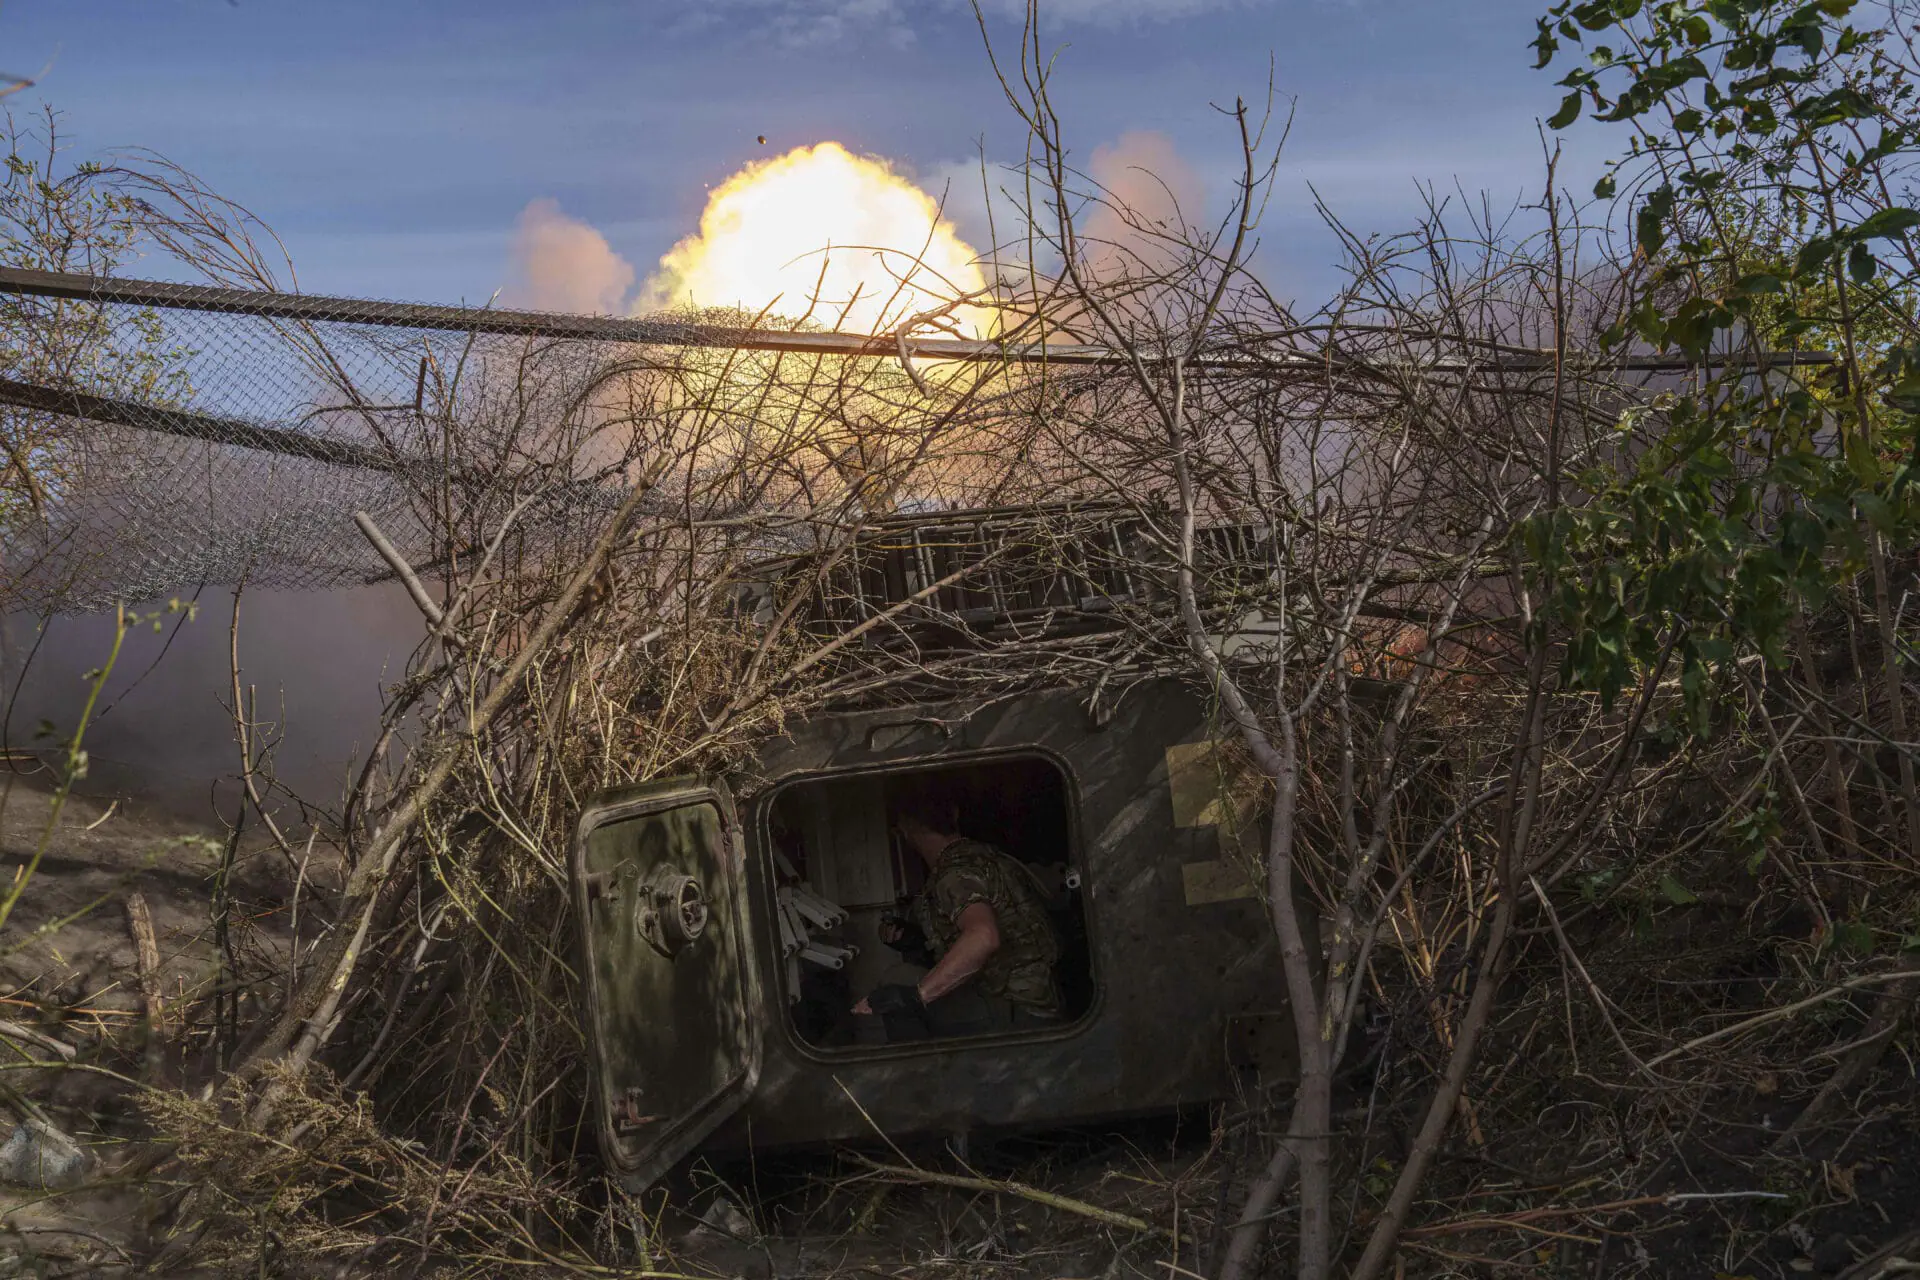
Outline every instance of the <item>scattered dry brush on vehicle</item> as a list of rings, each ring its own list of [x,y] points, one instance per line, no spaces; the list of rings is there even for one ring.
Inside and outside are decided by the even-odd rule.
[[[578,814],[609,787],[738,767],[831,709],[993,705],[1046,688],[1105,706],[1151,681],[1178,682],[1210,708],[1225,867],[1264,902],[1296,1067],[1209,1111],[1206,1140],[1121,1182],[1043,1156],[986,1170],[917,1164],[882,1141],[749,1210],[709,1210],[709,1237],[775,1225],[877,1240],[909,1184],[952,1213],[936,1243],[888,1238],[888,1248],[982,1268],[1062,1265],[969,1197],[1073,1243],[1076,1266],[1372,1278],[1522,1265],[1558,1274],[1775,1274],[1799,1261],[1836,1273],[1897,1236],[1893,1207],[1917,1185],[1911,1005],[1920,980],[1909,604],[1914,584],[1912,214],[1897,203],[1912,127],[1900,24],[1853,30],[1845,4],[1641,7],[1623,0],[1555,11],[1539,50],[1614,27],[1600,71],[1576,70],[1557,128],[1586,102],[1641,131],[1634,162],[1581,201],[1549,149],[1539,201],[1498,220],[1438,204],[1403,238],[1341,236],[1347,284],[1309,312],[1261,285],[1255,248],[1285,128],[1244,103],[1226,115],[1246,160],[1229,214],[1212,228],[1127,208],[1075,171],[1036,28],[998,63],[1011,107],[1030,129],[1024,259],[994,281],[1002,331],[964,359],[929,359],[924,314],[856,351],[798,341],[825,328],[714,314],[631,322],[441,313],[282,297],[169,303],[15,281],[4,318],[24,335],[74,317],[173,372],[135,381],[35,366],[4,416],[22,447],[6,541],[16,588],[139,581],[173,540],[108,539],[106,558],[73,559],[59,532],[113,524],[114,441],[140,439],[150,518],[209,533],[191,567],[257,582],[398,578],[420,607],[422,644],[390,690],[380,740],[342,796],[289,797],[273,775],[273,727],[234,675],[240,793],[211,906],[220,939],[246,916],[234,861],[250,839],[300,877],[305,927],[286,946],[221,946],[170,1024],[169,1074],[152,1073],[134,1036],[104,1037],[76,1064],[135,1074],[147,1127],[124,1173],[150,1179],[159,1257],[245,1269],[595,1270],[623,1258],[673,1270],[666,1215],[598,1171],[575,896],[565,855]],[[266,284],[191,246],[236,243],[235,222],[201,199],[199,239],[171,241],[219,283]],[[260,482],[212,516],[188,482],[211,468]],[[901,582],[870,588],[880,550],[927,552]],[[1019,604],[1039,581],[1100,585]],[[1086,240],[1090,202],[1111,237]]]

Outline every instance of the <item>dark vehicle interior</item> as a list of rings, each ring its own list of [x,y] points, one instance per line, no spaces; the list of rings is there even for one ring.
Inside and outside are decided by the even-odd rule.
[[[890,925],[909,916],[912,899],[925,885],[925,867],[894,829],[893,798],[912,788],[935,787],[955,803],[962,835],[993,845],[1023,864],[1061,943],[1056,971],[1065,1023],[1075,1021],[1092,1005],[1095,987],[1065,776],[1045,758],[1018,757],[925,769],[818,779],[789,784],[776,794],[769,817],[784,992],[797,1035],[818,1048],[853,1048],[874,1044],[875,1019],[853,1016],[851,1007],[877,984],[899,974],[903,965],[928,962],[912,936],[889,945]]]

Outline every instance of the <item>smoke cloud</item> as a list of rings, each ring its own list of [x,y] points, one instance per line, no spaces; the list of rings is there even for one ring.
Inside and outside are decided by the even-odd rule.
[[[1156,238],[1160,232],[1177,237],[1184,227],[1196,225],[1203,216],[1203,189],[1199,177],[1166,135],[1150,131],[1131,131],[1094,150],[1088,168],[1089,176],[1105,190],[1105,200],[1092,209],[1083,231],[1089,239],[1106,244],[1095,267],[1118,268],[1122,257],[1151,270],[1164,269],[1179,255],[1177,249]]]
[[[505,296],[511,305],[537,310],[591,314],[619,314],[637,275],[633,267],[612,249],[602,234],[588,223],[564,214],[554,199],[542,198],[530,202],[520,215],[512,248],[512,270]]]

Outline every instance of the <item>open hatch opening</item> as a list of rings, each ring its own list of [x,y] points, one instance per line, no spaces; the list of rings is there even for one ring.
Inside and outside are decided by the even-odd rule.
[[[1021,757],[939,767],[819,779],[790,784],[776,794],[769,817],[784,995],[794,1029],[803,1041],[824,1049],[1063,1026],[1078,1020],[1093,1003],[1095,985],[1065,775],[1045,758]],[[915,1022],[853,1015],[854,1004],[882,983],[907,981],[938,960],[937,948],[916,952],[911,935],[890,945],[884,938],[913,914],[913,901],[927,887],[927,868],[897,827],[900,811],[916,794],[949,800],[961,835],[1007,854],[1006,881],[1039,905],[1058,945],[1052,972],[1060,1001],[1057,1018],[985,1027],[967,1018],[939,1015],[976,1006],[984,997],[978,978],[955,991],[944,1011],[936,1000],[922,1031]]]

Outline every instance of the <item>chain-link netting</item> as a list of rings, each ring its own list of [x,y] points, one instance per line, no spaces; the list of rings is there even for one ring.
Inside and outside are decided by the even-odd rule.
[[[914,370],[909,355],[992,377],[1024,359],[1070,367],[1113,362],[1111,353],[1079,345],[1008,349],[989,343],[801,332],[791,326],[581,317],[230,290],[0,269],[0,608],[72,613],[235,582],[311,591],[391,578],[396,560],[428,573],[490,554],[510,528],[515,560],[580,551],[639,481],[649,454],[677,453],[683,483],[657,501],[710,528],[732,524],[769,558],[809,550],[808,515],[782,530],[767,514],[819,512],[825,480],[866,514],[1085,501],[1050,470],[1037,438],[1007,434],[1038,387],[1060,391],[1059,374],[1007,377],[944,397]],[[1272,353],[1236,347],[1214,358],[1217,381],[1261,388],[1317,377],[1322,366],[1281,344]],[[1451,359],[1420,362],[1420,377],[1547,376],[1549,359],[1524,353],[1492,365]],[[1061,602],[1018,585],[991,602],[972,600],[974,584],[943,589],[959,612],[1057,610]],[[1130,413],[1128,384],[1082,370],[1082,386],[1099,412]],[[945,560],[920,546],[923,574],[895,585],[909,597],[941,577]],[[695,412],[709,425],[668,442],[647,427]],[[1070,573],[1080,594],[1101,601],[1133,594],[1096,583],[1084,566]],[[959,540],[984,548],[1006,542],[995,528]],[[377,551],[358,514],[390,540],[391,557]],[[1395,355],[1380,367],[1403,379],[1414,366]],[[998,575],[1031,554],[989,556]],[[1618,364],[1662,374],[1670,358]],[[874,594],[847,580],[848,601]],[[1085,440],[1054,442],[1076,457]],[[914,536],[933,547],[952,532]]]
[[[69,613],[163,596],[213,582],[318,590],[378,580],[394,572],[353,519],[363,511],[408,561],[419,563],[450,543],[448,530],[423,528],[421,511],[462,506],[444,499],[465,489],[477,528],[511,504],[517,536],[561,543],[619,504],[632,480],[631,460],[568,425],[612,369],[635,367],[637,351],[802,347],[815,336],[195,288],[0,271],[0,438],[7,470],[0,484],[0,589],[5,607]],[[442,501],[422,503],[418,495],[435,486]]]

